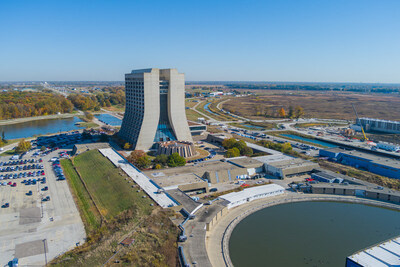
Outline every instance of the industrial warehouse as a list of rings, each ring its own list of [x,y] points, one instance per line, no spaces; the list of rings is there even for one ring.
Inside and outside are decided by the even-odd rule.
[[[209,186],[224,183],[235,183],[239,179],[250,179],[259,175],[266,175],[275,178],[281,179],[310,174],[315,169],[320,166],[316,163],[305,160],[279,154],[251,158],[243,156],[235,158],[220,160],[211,160],[199,163],[195,165],[189,165],[182,167],[168,169],[144,171],[144,174],[166,190],[179,189],[185,192],[195,192],[204,193],[209,192]]]
[[[361,152],[353,150],[346,150],[339,148],[332,148],[330,149],[321,149],[319,153],[320,157],[327,157],[330,159],[340,163],[361,169],[366,170],[373,173],[391,178],[400,179],[400,161],[392,159]]]
[[[400,122],[396,121],[383,120],[379,119],[369,118],[360,118],[358,119],[357,120],[357,125],[362,125],[366,131],[373,131],[391,133],[400,133]]]
[[[381,267],[394,266],[400,266],[400,237],[397,237],[381,243],[358,252],[346,258],[346,267],[355,267],[372,266],[376,267],[383,266]]]
[[[256,187],[245,189],[243,191],[230,193],[219,197],[229,202],[226,205],[228,209],[250,202],[254,200],[279,195],[284,193],[284,187],[274,184],[267,185]]]

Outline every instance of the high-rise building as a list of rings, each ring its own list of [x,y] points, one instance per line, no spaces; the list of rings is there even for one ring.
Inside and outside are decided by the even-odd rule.
[[[126,106],[125,113],[119,134],[120,137],[132,144],[134,149],[145,150],[149,150],[156,142],[179,140],[193,142],[186,117],[185,108],[185,87],[184,74],[178,73],[177,69],[163,69],[151,68],[147,69],[134,70],[125,75],[126,101]]]

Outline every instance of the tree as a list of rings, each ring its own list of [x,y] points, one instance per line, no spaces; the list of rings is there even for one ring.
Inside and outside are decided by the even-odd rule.
[[[247,147],[247,143],[246,145],[245,141],[241,140],[239,141],[238,141],[235,143],[234,143],[233,147],[236,147],[240,152],[242,154],[244,148]]]
[[[145,156],[139,157],[136,161],[136,166],[141,169],[143,169],[147,168],[151,165],[151,161],[149,157],[146,154]]]
[[[84,114],[85,119],[88,121],[92,121],[94,117],[94,116],[91,112],[87,111],[85,111]]]
[[[285,143],[282,145],[281,152],[286,153],[290,152],[292,149],[292,147],[290,143]]]
[[[295,109],[294,113],[294,117],[297,119],[303,116],[304,116],[304,109],[300,106],[296,106]]]
[[[294,116],[294,110],[292,106],[289,106],[288,117],[289,118],[293,118]]]
[[[25,139],[22,139],[18,144],[17,149],[16,147],[16,152],[19,153],[26,152],[32,148],[30,147],[32,147],[30,142],[29,141],[25,141]]]
[[[133,164],[136,165],[137,161],[140,157],[142,157],[146,156],[146,153],[142,150],[135,150],[131,152],[131,153],[127,158],[128,161]]]
[[[169,167],[185,166],[186,162],[185,158],[181,156],[177,153],[174,153],[168,156],[168,158],[167,163]]]
[[[228,149],[225,155],[226,159],[227,158],[237,157],[240,156],[240,152],[238,148],[234,147],[235,148]]]
[[[123,148],[126,150],[130,149],[131,147],[132,146],[128,143],[125,143]]]
[[[228,138],[230,139],[226,139],[222,142],[222,146],[226,149],[228,149],[233,148],[236,143],[237,142],[235,138]]]
[[[168,157],[168,156],[164,154],[160,154],[159,156],[158,154],[154,160],[154,163],[159,164],[162,166],[166,166],[167,165]]]
[[[286,117],[286,113],[284,108],[282,106],[278,111],[278,116],[282,118]]]
[[[40,148],[40,152],[41,150],[42,152],[46,150],[46,148],[47,147],[43,146]]]
[[[253,149],[247,146],[246,147],[245,146],[241,152],[242,155],[247,156],[252,156],[253,154]]]
[[[160,164],[156,164],[154,167],[154,169],[162,169],[162,166]]]
[[[2,131],[2,141],[6,142],[5,133],[6,132]]]

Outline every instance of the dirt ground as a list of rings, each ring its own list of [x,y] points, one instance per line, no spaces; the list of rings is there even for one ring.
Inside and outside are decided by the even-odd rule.
[[[400,108],[400,96],[397,94],[363,94],[332,92],[326,92],[284,91],[280,91],[256,90],[258,95],[254,96],[235,98],[223,104],[223,108],[241,116],[258,118],[265,117],[265,112],[270,116],[275,116],[279,108],[284,107],[287,113],[289,106],[294,107],[298,105],[304,108],[305,116],[303,117],[312,118],[341,119],[351,120],[355,120],[355,115],[351,103],[355,105],[359,116],[391,120],[399,120]]]

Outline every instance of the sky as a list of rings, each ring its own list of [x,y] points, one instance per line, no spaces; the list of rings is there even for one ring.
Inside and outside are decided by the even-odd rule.
[[[65,81],[124,80],[124,74],[136,69],[153,67],[160,68],[176,68],[185,74],[188,81],[281,81],[304,82],[359,82],[400,83],[400,0],[337,0],[333,1],[317,0],[275,0],[271,1],[201,0],[194,1],[138,0],[121,1],[117,0],[54,0],[48,1],[34,0],[0,0],[0,81]]]

